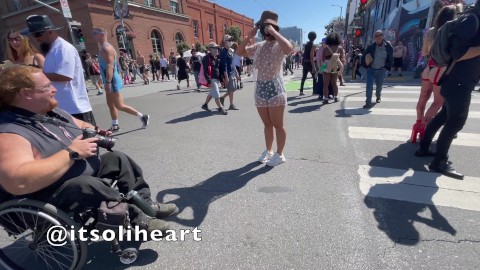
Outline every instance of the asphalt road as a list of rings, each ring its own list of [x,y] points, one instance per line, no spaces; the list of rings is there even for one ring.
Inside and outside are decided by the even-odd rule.
[[[120,119],[121,132],[115,149],[126,152],[141,165],[154,197],[161,201],[177,203],[181,211],[178,216],[169,219],[174,230],[200,228],[202,241],[197,242],[189,235],[184,242],[162,242],[131,243],[140,248],[140,256],[133,265],[125,266],[111,253],[107,243],[94,243],[89,246],[90,259],[85,269],[381,269],[478,269],[480,262],[480,172],[478,168],[480,123],[476,113],[480,111],[480,94],[474,95],[471,107],[471,118],[452,147],[450,157],[456,168],[469,177],[462,181],[441,177],[426,170],[429,159],[413,157],[416,146],[408,141],[410,129],[415,121],[414,111],[419,88],[406,81],[392,79],[384,90],[384,101],[370,110],[362,109],[365,85],[361,83],[350,83],[340,89],[341,101],[323,106],[308,90],[306,96],[298,97],[298,91],[288,91],[289,102],[285,115],[287,142],[285,150],[286,163],[271,169],[255,162],[264,148],[263,127],[254,106],[252,82],[245,80],[243,89],[235,93],[235,103],[240,109],[225,116],[200,110],[207,91],[199,93],[185,89],[177,90],[173,82],[154,82],[147,86],[139,84],[124,89],[125,102],[152,116],[148,129],[138,129],[141,124],[138,118],[122,113]],[[97,123],[106,128],[111,124],[104,96],[95,96],[96,92],[91,90],[91,98]],[[285,78],[286,82],[299,79],[300,69]]]

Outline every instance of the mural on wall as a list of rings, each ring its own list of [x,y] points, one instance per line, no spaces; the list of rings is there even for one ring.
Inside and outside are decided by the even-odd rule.
[[[422,56],[421,55],[422,46],[423,42],[424,30],[419,28],[420,20],[428,16],[429,9],[431,4],[431,0],[403,0],[402,7],[396,11],[400,13],[397,29],[397,36],[396,40],[402,40],[407,49],[407,56],[404,62],[403,69],[411,71],[415,69]]]

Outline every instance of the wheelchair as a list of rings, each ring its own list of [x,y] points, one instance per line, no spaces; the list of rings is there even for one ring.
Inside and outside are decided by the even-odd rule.
[[[96,214],[92,209],[82,213],[74,212],[69,214],[48,203],[27,199],[11,199],[0,204],[0,269],[33,269],[38,270],[49,269],[67,269],[71,270],[82,269],[87,260],[87,241],[80,241],[78,232],[81,227],[88,232],[95,228],[96,222],[95,218]],[[128,264],[135,262],[138,256],[138,250],[134,248],[121,249],[118,239],[112,239],[112,252],[119,256],[121,263]],[[47,238],[47,231],[54,226],[63,226],[67,235],[64,246],[51,245]],[[75,233],[72,238],[71,232]]]

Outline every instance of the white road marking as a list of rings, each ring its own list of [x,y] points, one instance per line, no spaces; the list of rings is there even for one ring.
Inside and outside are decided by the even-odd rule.
[[[480,211],[480,178],[465,176],[464,180],[458,180],[441,175],[436,173],[422,172],[411,170],[405,170],[380,167],[373,167],[366,165],[360,165],[358,171],[360,178],[359,188],[363,194],[370,197],[377,197],[418,203],[457,208],[476,211]]]
[[[388,102],[393,103],[391,102],[408,103],[416,103],[418,102],[418,98],[411,97],[405,98],[382,97],[382,102]],[[343,97],[341,98],[347,102],[365,102],[365,97],[362,97],[353,96],[349,97]],[[472,99],[471,102],[473,104],[480,104],[480,99]],[[430,102],[434,101],[432,97],[429,101]]]
[[[364,115],[368,114],[372,115],[376,115],[399,116],[416,116],[416,110],[414,109],[402,109],[382,108],[374,107],[369,109],[357,108],[344,108],[344,113],[348,115]],[[469,111],[468,119],[469,118],[476,119],[480,119],[480,112],[476,111]]]
[[[374,140],[405,142],[409,140],[411,135],[411,130],[407,129],[378,128],[372,127],[360,127],[350,126],[348,130],[349,130],[349,137],[353,139]],[[458,138],[453,141],[452,145],[463,146],[480,147],[480,134],[470,133],[458,133]],[[439,133],[437,133],[435,139],[438,137]]]

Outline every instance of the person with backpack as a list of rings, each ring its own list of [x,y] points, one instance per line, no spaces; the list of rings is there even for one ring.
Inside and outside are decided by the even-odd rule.
[[[92,83],[96,88],[98,91],[97,95],[101,95],[103,94],[102,83],[103,85],[100,75],[100,70],[98,60],[98,56],[96,55],[92,58],[90,53],[86,53],[86,58],[85,62],[87,75],[89,76]]]
[[[429,156],[434,155],[433,161],[429,164],[429,169],[453,178],[463,180],[464,175],[456,171],[448,160],[448,152],[452,142],[457,133],[462,130],[466,122],[468,116],[471,99],[471,94],[480,78],[480,0],[477,0],[473,8],[466,10],[463,15],[454,20],[448,22],[443,26],[438,31],[432,46],[431,55],[433,60],[439,65],[447,63],[447,69],[441,78],[439,83],[441,87],[440,92],[444,99],[444,103],[442,108],[438,114],[430,121],[426,128],[424,137],[421,141],[419,149],[414,154],[418,156]],[[429,150],[430,145],[435,135],[442,126],[444,126],[437,140],[435,155]],[[446,50],[439,52],[436,47],[446,48]],[[446,36],[449,38],[441,38]]]
[[[425,58],[428,59],[428,63],[422,74],[422,82],[419,99],[416,106],[417,119],[412,128],[412,134],[411,139],[414,144],[419,133],[422,138],[425,131],[425,128],[430,121],[439,111],[444,101],[440,93],[440,87],[438,83],[441,74],[445,73],[446,67],[444,66],[440,68],[430,56],[430,52],[436,33],[446,22],[454,19],[455,15],[455,7],[451,5],[442,8],[435,19],[433,27],[429,29],[425,36],[423,43],[422,53]],[[433,91],[434,98],[433,102],[425,114],[426,105]]]
[[[338,102],[338,87],[337,82],[338,76],[338,72],[343,69],[342,59],[345,57],[343,47],[339,45],[342,43],[340,35],[337,33],[330,33],[327,37],[325,42],[327,46],[323,49],[322,54],[322,59],[323,63],[320,70],[323,74],[323,104],[328,104],[329,96],[329,84],[333,89],[334,102]]]
[[[385,77],[386,70],[390,70],[393,63],[393,49],[390,43],[384,39],[383,31],[377,30],[374,34],[374,41],[371,45],[367,47],[361,59],[362,66],[367,68],[366,98],[366,104],[362,107],[366,109],[373,107],[372,103],[373,85],[374,79],[376,84],[376,102],[381,103],[381,93]]]

